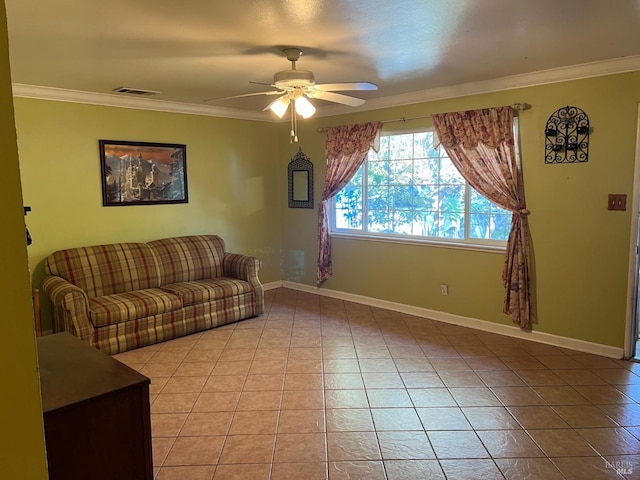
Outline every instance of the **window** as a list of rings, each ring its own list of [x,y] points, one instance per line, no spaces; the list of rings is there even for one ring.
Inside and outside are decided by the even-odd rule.
[[[498,207],[469,186],[454,166],[442,147],[433,149],[433,131],[381,136],[379,153],[371,150],[366,160],[351,181],[332,200],[332,233],[358,234],[376,237],[399,237],[416,240],[430,240],[481,245],[504,245],[510,230],[511,212]]]

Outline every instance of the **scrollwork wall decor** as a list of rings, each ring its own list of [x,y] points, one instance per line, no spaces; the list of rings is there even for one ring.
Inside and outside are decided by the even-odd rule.
[[[314,208],[313,181],[313,164],[300,148],[297,153],[291,160],[288,165],[288,204],[289,208]]]
[[[573,163],[583,163],[588,161],[589,125],[589,119],[586,113],[580,108],[573,106],[566,106],[555,111],[549,118],[545,127],[545,164]]]

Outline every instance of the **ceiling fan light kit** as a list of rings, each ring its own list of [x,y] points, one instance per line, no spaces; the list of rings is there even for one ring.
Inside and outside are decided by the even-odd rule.
[[[294,107],[296,113],[306,119],[312,116],[316,110],[312,103],[299,92],[297,91],[291,91],[275,100],[268,105],[264,110],[270,110],[280,118],[282,118],[286,112],[293,98],[294,101]]]
[[[303,96],[300,96],[295,99],[295,109],[297,113],[305,119],[310,117],[314,114],[316,110],[312,103],[308,99]]]
[[[336,93],[336,91],[378,90],[377,85],[369,82],[361,82],[322,84],[316,84],[314,73],[310,71],[296,69],[296,63],[302,54],[302,49],[292,47],[281,49],[292,65],[291,69],[278,72],[274,74],[274,82],[271,86],[277,89],[275,90],[239,95],[225,98],[221,100],[259,95],[280,95],[277,99],[271,102],[263,111],[270,110],[280,118],[282,118],[293,101],[293,105],[291,109],[291,132],[290,139],[292,143],[298,141],[297,134],[297,114],[306,119],[310,117],[316,112],[316,107],[307,99],[314,98],[350,106],[359,106],[365,103],[364,99]]]
[[[270,109],[274,113],[280,118],[282,118],[287,110],[290,102],[289,98],[287,96],[283,96],[278,98],[269,104],[266,109]]]

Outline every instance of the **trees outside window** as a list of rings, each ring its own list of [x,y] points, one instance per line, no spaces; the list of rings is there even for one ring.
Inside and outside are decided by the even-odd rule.
[[[420,132],[381,136],[379,152],[370,151],[366,160],[351,181],[334,197],[332,205],[332,232],[338,233],[364,234],[374,236],[397,236],[409,239],[433,240],[475,244],[504,245],[508,237],[512,213],[498,207],[470,187],[451,162],[442,147],[433,148],[433,131]]]

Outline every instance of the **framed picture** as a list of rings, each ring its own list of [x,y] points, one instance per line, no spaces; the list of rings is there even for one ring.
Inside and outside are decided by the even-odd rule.
[[[186,160],[186,145],[142,142],[103,140],[99,140],[101,166],[103,206],[118,206],[184,203],[188,202]]]

